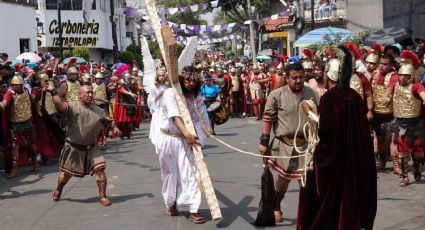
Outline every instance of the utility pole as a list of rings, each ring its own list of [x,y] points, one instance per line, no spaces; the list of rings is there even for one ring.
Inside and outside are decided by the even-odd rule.
[[[60,55],[59,57],[61,61],[63,58],[63,36],[62,38],[63,33],[62,29],[61,14],[61,10],[62,0],[58,0],[57,3],[57,11],[58,17],[59,33],[58,37],[59,41],[59,48]]]
[[[112,28],[112,32],[113,48],[113,59],[114,63],[117,63],[118,61],[118,43],[117,39],[116,26],[114,20],[114,0],[110,0],[110,13],[111,11],[110,20]]]
[[[250,18],[250,41],[251,51],[253,62],[254,63],[256,63],[256,52],[255,45],[254,32],[253,17],[253,13],[252,13],[250,0],[247,0],[248,13]]]
[[[311,30],[314,30],[315,28],[315,22],[314,7],[314,2],[316,1],[312,0],[311,1]]]

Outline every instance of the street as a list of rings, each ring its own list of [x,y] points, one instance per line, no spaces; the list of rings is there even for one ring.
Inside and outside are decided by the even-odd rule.
[[[143,123],[140,130],[134,133],[134,138],[130,140],[109,140],[109,148],[106,152],[108,185],[107,194],[112,202],[112,207],[102,207],[99,203],[95,178],[88,176],[82,179],[74,178],[65,186],[60,202],[54,202],[50,199],[57,182],[57,160],[51,165],[41,167],[41,173],[37,175],[30,173],[30,167],[21,168],[21,176],[11,180],[6,180],[3,174],[0,178],[0,229],[5,230],[102,229],[118,229],[122,230],[143,229],[214,229],[218,228],[237,229],[256,229],[251,223],[255,220],[260,196],[260,179],[262,172],[262,159],[237,153],[211,139],[208,142],[203,151],[222,211],[223,219],[219,221],[212,221],[204,199],[200,211],[208,220],[204,225],[196,225],[187,220],[184,212],[177,217],[171,217],[165,214],[165,207],[161,193],[161,181],[159,163],[153,147],[148,140],[149,123]],[[399,186],[399,178],[387,167],[388,171],[378,173],[378,210],[374,229],[425,229],[425,204],[424,179],[419,183],[413,182],[410,186],[403,188]],[[232,118],[227,123],[216,128],[218,138],[243,150],[257,152],[259,140],[261,123],[253,118]],[[298,182],[292,181],[282,205],[285,221],[276,225],[280,229],[295,229],[298,198]],[[409,178],[413,180],[412,173]]]

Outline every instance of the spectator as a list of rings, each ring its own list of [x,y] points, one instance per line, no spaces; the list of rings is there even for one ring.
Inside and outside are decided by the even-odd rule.
[[[422,58],[424,56],[425,52],[425,37],[420,37],[422,38],[416,38],[415,41],[417,43],[417,47],[415,53],[419,56],[417,57]]]
[[[9,64],[7,63],[12,62],[8,60],[9,57],[7,53],[1,53],[0,58],[1,58],[1,62],[0,63],[3,64]]]
[[[329,9],[330,4],[329,0],[322,0],[320,5],[319,8],[319,15],[320,19],[325,19],[329,18],[330,12],[330,7]]]

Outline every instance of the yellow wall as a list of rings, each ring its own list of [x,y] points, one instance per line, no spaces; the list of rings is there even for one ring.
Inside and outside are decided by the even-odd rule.
[[[290,57],[289,40],[289,36],[288,32],[273,32],[268,35],[273,38],[281,38],[283,39],[283,43],[286,44],[286,47],[282,47],[284,51],[284,55],[286,52],[286,56]]]

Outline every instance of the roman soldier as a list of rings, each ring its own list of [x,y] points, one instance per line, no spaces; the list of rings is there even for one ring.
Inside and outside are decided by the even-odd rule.
[[[76,101],[78,100],[78,96],[79,90],[81,84],[78,80],[78,71],[76,67],[70,67],[67,71],[68,77],[67,79],[62,81],[59,87],[58,92],[59,96],[69,102],[72,101]]]
[[[39,164],[37,160],[37,152],[33,141],[34,141],[35,134],[32,119],[31,96],[28,90],[23,87],[24,82],[23,78],[19,74],[19,70],[17,70],[14,77],[11,80],[11,89],[8,90],[4,96],[0,106],[1,111],[5,112],[2,117],[3,138],[4,148],[4,154],[6,170],[8,179],[19,175],[19,166],[25,165],[29,155],[32,159],[32,172],[39,172]]]
[[[102,82],[104,77],[102,73],[101,72],[97,72],[95,76],[95,83],[92,84],[93,90],[93,95],[94,103],[102,109],[107,115],[108,102],[107,100],[106,87]],[[102,147],[106,145],[106,130],[102,129],[99,134],[98,137],[98,144]]]
[[[399,163],[396,147],[395,145],[391,144],[392,134],[392,126],[391,124],[393,120],[393,107],[392,103],[384,104],[384,94],[391,84],[395,84],[398,80],[397,72],[394,71],[394,67],[395,61],[393,56],[389,55],[383,55],[380,60],[379,69],[372,77],[370,83],[371,81],[373,95],[374,107],[374,111],[372,123],[372,128],[377,137],[377,148],[378,152],[374,153],[378,156],[377,170],[381,170],[385,169],[387,159],[387,155],[389,155],[389,150],[391,150],[392,160],[395,174],[400,173]]]
[[[50,85],[54,85],[53,82],[49,78],[47,74],[43,73],[38,75],[32,89],[31,94],[34,99],[35,103],[34,104],[35,106],[32,119],[35,130],[37,137],[37,141],[34,143],[38,151],[42,156],[47,165],[49,164],[55,155],[60,152],[63,142],[64,134],[60,127],[58,123],[57,112],[54,106],[51,94],[44,90]]]
[[[396,143],[399,154],[401,170],[401,179],[400,186],[404,187],[410,184],[407,170],[408,162],[411,156],[413,159],[413,164],[414,178],[418,182],[421,178],[420,164],[424,162],[424,149],[425,139],[422,127],[421,107],[425,102],[425,88],[419,81],[415,80],[416,71],[420,64],[421,63],[414,52],[406,50],[402,50],[402,57],[401,66],[398,72],[398,82],[392,84],[386,94],[385,103],[388,104],[392,101],[395,120],[394,122],[395,130],[394,142]]]
[[[118,85],[116,91],[116,99],[114,103],[114,121],[117,126],[122,132],[121,138],[126,137],[130,139],[133,128],[136,121],[137,106],[137,100],[138,96],[134,91],[134,86],[131,80],[131,76],[127,71],[124,75],[124,79],[119,80]]]
[[[308,82],[310,79],[314,78],[314,67],[313,58],[314,54],[312,50],[310,49],[304,49],[303,52],[302,61],[302,65],[304,69],[306,77],[306,80],[304,81]]]
[[[252,73],[249,74],[246,80],[247,87],[247,91],[248,91],[250,95],[251,101],[254,111],[255,116],[257,116],[257,120],[261,119],[265,103],[266,103],[266,96],[265,92],[266,88],[266,82],[270,81],[269,80],[268,77],[264,74],[260,73],[258,65],[255,64],[252,69],[253,69]]]
[[[271,74],[270,78],[270,82],[271,90],[273,90],[277,88],[279,88],[287,84],[285,75],[283,71],[283,63],[281,63],[277,66],[276,71],[276,72]]]
[[[220,91],[220,93],[219,94],[222,105],[226,110],[227,112],[230,111],[228,104],[229,102],[230,94],[232,87],[232,81],[230,77],[226,74],[223,73],[223,69],[220,67],[219,66],[216,70],[215,84],[219,87]]]
[[[380,71],[378,69],[380,58],[382,56],[382,52],[381,47],[379,44],[375,43],[372,45],[372,49],[368,51],[368,54],[365,60],[367,71],[364,73],[367,79],[370,80],[373,75],[374,75],[376,71]]]
[[[244,97],[245,99],[243,81],[240,75],[237,74],[237,71],[235,67],[230,68],[230,77],[232,82],[231,95],[231,111],[232,115],[238,114],[242,114],[244,110],[243,111],[244,105]]]
[[[112,75],[111,80],[109,83],[107,87],[107,101],[109,101],[108,111],[107,113],[111,119],[113,119],[114,113],[114,104],[116,97],[116,91],[119,79],[119,77],[115,75],[116,70],[113,71],[113,77]]]
[[[372,90],[371,85],[369,81],[365,76],[365,75],[355,70],[355,62],[361,58],[361,52],[357,45],[353,43],[347,41],[346,45],[353,57],[353,72],[352,76],[350,80],[350,87],[356,91],[366,103],[368,110],[367,117],[368,121],[371,121],[373,117],[373,103]]]

